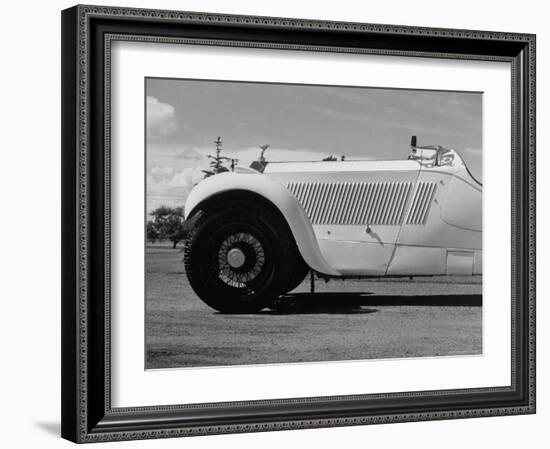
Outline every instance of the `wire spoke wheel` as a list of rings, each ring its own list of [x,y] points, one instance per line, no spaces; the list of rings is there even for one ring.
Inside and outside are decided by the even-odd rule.
[[[260,275],[265,263],[265,252],[263,247],[259,240],[254,236],[248,233],[239,233],[237,234],[232,234],[223,241],[219,248],[217,261],[218,265],[218,277],[229,286],[236,288],[249,288]]]
[[[223,209],[212,212],[204,212],[195,225],[186,243],[184,260],[187,276],[194,291],[206,304],[223,313],[252,313],[269,306],[284,292],[291,274],[292,265],[291,260],[295,252],[286,224],[270,211],[253,204],[236,202],[232,206],[225,204]]]

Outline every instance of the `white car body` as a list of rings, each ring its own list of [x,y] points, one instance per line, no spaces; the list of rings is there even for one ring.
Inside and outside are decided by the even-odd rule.
[[[248,192],[259,200],[268,202],[280,212],[289,226],[301,256],[310,269],[327,276],[342,277],[449,275],[469,275],[482,274],[482,185],[473,178],[457,151],[437,146],[426,147],[414,147],[409,159],[390,161],[332,161],[268,163],[262,174],[252,169],[236,168],[234,172],[222,173],[203,180],[191,192],[185,205],[186,217],[192,216],[204,202],[214,197],[221,198],[229,192]]]

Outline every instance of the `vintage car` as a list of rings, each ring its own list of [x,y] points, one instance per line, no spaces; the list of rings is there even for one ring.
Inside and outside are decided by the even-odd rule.
[[[417,146],[413,135],[409,159],[383,161],[357,160],[267,163],[262,172],[253,169],[235,167],[234,171],[211,176],[194,187],[185,204],[186,218],[193,226],[185,246],[184,265],[191,287],[203,301],[216,310],[227,313],[253,312],[269,306],[280,296],[296,288],[310,271],[324,278],[345,278],[452,275],[469,275],[482,274],[482,185],[472,175],[457,151],[437,145]]]

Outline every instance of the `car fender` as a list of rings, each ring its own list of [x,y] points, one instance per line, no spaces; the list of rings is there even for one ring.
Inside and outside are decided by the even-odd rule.
[[[203,180],[193,188],[187,199],[185,206],[185,218],[187,219],[199,209],[201,204],[216,195],[237,191],[246,191],[261,196],[279,210],[285,219],[291,231],[301,256],[310,268],[320,273],[333,276],[340,276],[341,274],[327,263],[322,255],[311,223],[302,206],[286,187],[274,180],[259,173],[240,173],[228,172],[214,175]]]

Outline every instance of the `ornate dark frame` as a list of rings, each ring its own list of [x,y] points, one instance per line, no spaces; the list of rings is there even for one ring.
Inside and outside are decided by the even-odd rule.
[[[247,16],[89,6],[76,6],[62,12],[62,436],[76,442],[86,442],[336,426],[535,413],[535,35],[523,34]],[[508,387],[274,400],[129,408],[111,408],[110,397],[110,45],[113,40],[133,40],[162,43],[183,43],[319,51],[505,61],[512,66],[512,205],[512,384]]]

